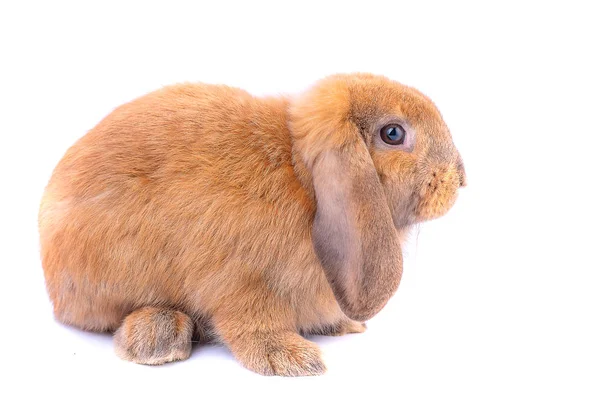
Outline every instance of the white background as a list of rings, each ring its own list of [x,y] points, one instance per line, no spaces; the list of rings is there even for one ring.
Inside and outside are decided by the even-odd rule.
[[[0,6],[0,234],[1,362],[0,401],[10,402],[34,398],[50,401],[142,401],[226,401],[230,398],[266,401],[337,401],[470,402],[600,402],[600,295],[598,165],[600,95],[600,32],[595,2],[410,2],[325,3],[315,2],[178,3],[41,2],[7,1]],[[187,80],[237,85],[258,95],[298,92],[326,74],[357,71],[377,72],[420,89],[438,103],[465,162],[469,184],[447,217],[422,225],[406,247],[405,276],[397,294],[363,334],[337,338],[317,337],[330,371],[320,378],[264,378],[243,369],[223,346],[200,346],[189,361],[151,368],[121,361],[113,353],[110,335],[91,334],[64,327],[53,320],[40,266],[36,223],[38,203],[50,173],[68,147],[118,105],[164,85]]]

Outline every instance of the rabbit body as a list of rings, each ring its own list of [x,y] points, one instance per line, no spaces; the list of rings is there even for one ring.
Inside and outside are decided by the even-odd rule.
[[[359,304],[339,295],[352,287],[339,284],[352,276],[331,274],[322,267],[327,259],[318,253],[325,248],[315,244],[315,223],[321,194],[329,194],[329,183],[320,194],[314,166],[326,163],[311,157],[306,137],[296,136],[291,132],[311,124],[312,116],[305,122],[290,116],[314,105],[310,101],[295,109],[289,97],[257,98],[244,91],[222,85],[182,84],[155,91],[116,109],[68,150],[54,171],[43,198],[39,215],[42,262],[47,286],[57,320],[86,330],[115,332],[116,352],[123,358],[152,365],[188,357],[192,337],[226,343],[244,366],[266,375],[317,375],[325,370],[317,347],[299,335],[308,333],[333,334],[365,331],[362,322],[385,304],[378,302],[364,315],[348,313]],[[384,301],[395,291],[401,270],[400,248],[390,236],[388,243],[394,251],[394,280],[383,279],[391,284]],[[397,219],[388,212],[380,228],[394,228],[394,238],[401,238],[410,226],[395,225]],[[373,301],[373,296],[351,291],[358,301]],[[332,248],[331,256],[345,256],[349,253]],[[324,223],[323,228],[330,232],[332,226]]]

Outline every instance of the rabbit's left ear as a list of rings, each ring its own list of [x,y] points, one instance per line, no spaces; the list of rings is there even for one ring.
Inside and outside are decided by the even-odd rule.
[[[289,127],[292,135],[294,159],[301,162],[310,174],[314,190],[316,212],[312,226],[312,238],[314,249],[341,310],[350,318],[359,321],[367,320],[379,312],[397,289],[402,273],[402,255],[399,239],[385,193],[367,146],[370,139],[359,129],[353,119],[357,106],[352,101],[351,87],[355,85],[351,77],[333,77],[323,81],[306,94],[291,103]]]
[[[338,149],[325,150],[318,155],[312,165],[312,175],[317,205],[317,209],[312,229],[313,245],[337,300],[343,312],[352,319],[362,321],[369,319],[382,309],[397,288],[402,274],[402,255],[398,237],[382,186],[365,143],[356,132],[351,136],[355,139]]]

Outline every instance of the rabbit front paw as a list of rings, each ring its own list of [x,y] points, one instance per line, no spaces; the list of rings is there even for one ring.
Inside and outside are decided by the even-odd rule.
[[[240,362],[247,368],[262,375],[293,376],[308,376],[321,375],[326,371],[326,367],[321,358],[321,352],[317,345],[292,332],[254,335],[254,337],[243,342],[230,344],[230,347]]]

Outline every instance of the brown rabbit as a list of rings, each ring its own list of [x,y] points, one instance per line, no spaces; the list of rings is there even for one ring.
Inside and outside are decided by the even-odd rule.
[[[379,312],[398,287],[402,272],[401,240],[412,224],[443,215],[451,206],[465,180],[463,164],[439,112],[430,100],[417,91],[385,78],[367,74],[329,76],[298,98],[256,98],[244,91],[226,86],[186,84],[164,88],[119,107],[69,149],[54,171],[42,201],[39,216],[42,258],[47,287],[58,321],[92,331],[115,331],[116,352],[122,358],[144,364],[159,364],[189,357],[192,337],[224,342],[245,367],[264,375],[313,375],[325,372],[318,347],[300,334],[340,334],[365,331],[363,322]]]

